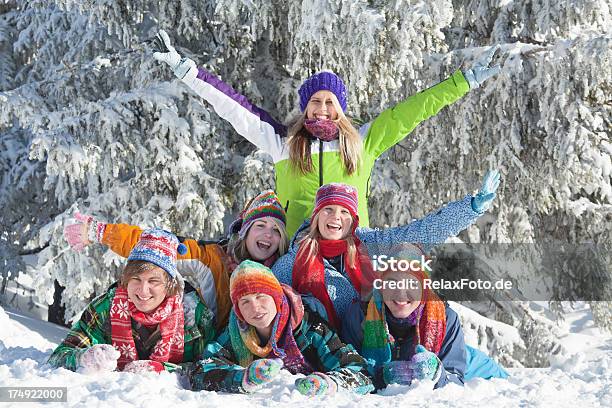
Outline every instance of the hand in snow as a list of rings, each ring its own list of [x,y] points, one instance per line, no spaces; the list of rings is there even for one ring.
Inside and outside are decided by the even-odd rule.
[[[501,67],[498,65],[491,67],[489,66],[496,51],[501,48],[499,44],[492,47],[477,61],[473,64],[471,68],[463,72],[465,78],[469,84],[471,90],[477,88],[481,85],[489,78],[496,75],[501,71]]]
[[[438,371],[438,369],[441,363],[436,355],[425,348],[420,344],[416,346],[415,352],[410,361],[410,365],[412,369],[414,378],[421,380],[425,379],[434,380]]]
[[[148,360],[137,360],[126,364],[123,370],[124,372],[137,373],[154,372],[159,373],[164,371],[164,365],[158,361]]]
[[[261,386],[269,382],[278,375],[283,365],[283,361],[280,359],[258,359],[250,364],[245,370],[242,383],[244,389],[248,392],[254,391]]]
[[[295,379],[295,385],[297,389],[301,394],[312,397],[313,396],[320,396],[328,394],[334,394],[337,390],[337,384],[330,377],[323,373],[315,372],[303,378]]]
[[[478,213],[482,213],[488,209],[496,196],[496,191],[499,186],[500,182],[500,175],[497,170],[493,170],[488,172],[484,178],[482,186],[480,190],[475,197],[473,197],[471,202],[473,210]]]
[[[88,236],[91,223],[95,221],[93,217],[88,215],[84,215],[78,212],[73,215],[77,222],[66,226],[63,231],[65,240],[68,242],[72,249],[78,252],[87,246],[91,244]]]
[[[394,361],[388,362],[383,365],[383,379],[386,384],[396,384],[407,385],[411,384],[413,377],[413,373],[412,366],[410,361],[404,361],[398,360]]]
[[[187,58],[181,58],[180,54],[175,49],[171,44],[168,34],[164,30],[160,30],[156,37],[154,42],[156,50],[153,55],[156,60],[164,62],[168,64],[176,76],[181,79],[184,77],[191,67],[196,65],[193,61]]]
[[[108,372],[116,370],[117,365],[117,361],[120,356],[120,352],[111,345],[107,344],[97,344],[90,347],[80,356],[79,365],[82,372],[87,373]]]

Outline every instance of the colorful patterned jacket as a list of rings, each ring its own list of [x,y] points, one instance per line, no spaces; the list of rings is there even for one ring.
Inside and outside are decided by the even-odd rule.
[[[49,364],[55,367],[63,367],[73,371],[78,368],[80,357],[89,347],[98,344],[111,344],[111,327],[109,313],[115,293],[116,286],[113,286],[105,293],[93,300],[84,311],[79,319],[72,327],[66,338],[54,351],[48,360]],[[202,353],[206,345],[214,339],[216,334],[213,313],[201,301],[196,292],[185,293],[183,300],[184,314],[184,352],[183,359],[185,363],[196,361]],[[143,345],[137,331],[133,329],[133,334],[137,349],[142,349]],[[180,366],[170,363],[164,363],[166,370],[173,371]]]
[[[220,245],[213,243],[201,243],[192,239],[182,239],[188,251],[183,255],[177,254],[177,270],[198,292],[202,300],[213,313],[216,319],[216,326],[219,331],[227,325],[231,304],[229,296],[229,272],[227,268],[226,252]],[[106,224],[100,243],[107,245],[113,252],[126,259],[138,241],[143,230],[140,227],[126,224]]]
[[[275,120],[265,111],[249,102],[246,98],[216,76],[205,70],[194,66],[182,79],[195,93],[210,103],[218,115],[229,122],[239,134],[270,155],[275,167],[276,191],[283,206],[287,207],[287,233],[292,236],[304,220],[311,216],[316,191],[321,185],[332,182],[338,182],[351,185],[357,188],[360,197],[358,209],[361,225],[367,227],[369,223],[368,210],[369,179],[376,160],[387,150],[405,138],[421,122],[437,114],[442,108],[455,102],[469,91],[469,86],[461,71],[457,70],[447,79],[427,89],[409,97],[395,106],[384,111],[372,121],[365,124],[358,129],[363,143],[362,162],[358,170],[350,176],[346,174],[340,158],[338,140],[328,142],[312,141],[310,147],[313,169],[310,173],[303,175],[295,172],[290,164],[287,143],[287,128]]]
[[[306,361],[317,371],[324,372],[336,382],[339,387],[360,394],[365,394],[374,390],[367,368],[366,362],[355,350],[353,346],[344,344],[318,313],[314,312],[305,304],[305,312],[301,323],[294,333],[296,343]],[[217,340],[207,346],[201,360],[192,366],[193,370],[189,374],[192,390],[221,391],[235,393],[246,393],[242,386],[242,381],[245,368],[237,364],[230,340],[229,332],[226,328],[221,334]]]

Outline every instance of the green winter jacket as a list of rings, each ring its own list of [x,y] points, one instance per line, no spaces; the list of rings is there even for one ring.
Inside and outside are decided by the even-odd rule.
[[[57,347],[49,358],[48,363],[55,367],[63,367],[75,372],[79,365],[80,356],[90,347],[97,344],[111,344],[111,330],[109,313],[117,286],[110,288],[107,292],[93,300],[82,313],[81,317],[72,327],[65,340]],[[202,353],[206,345],[215,338],[214,315],[199,299],[196,291],[184,294],[183,305],[185,313],[184,336],[184,348],[183,363],[195,362]],[[163,363],[167,371],[173,371],[180,366],[172,363]],[[133,329],[134,338],[136,343],[138,338]]]
[[[244,97],[218,78],[205,70],[194,66],[182,80],[200,96],[209,102],[220,116],[229,121],[237,132],[258,147],[271,155],[275,166],[276,180],[276,191],[282,204],[287,208],[287,233],[292,236],[305,219],[311,217],[317,189],[322,185],[332,182],[344,183],[356,187],[360,196],[359,205],[360,226],[369,227],[368,207],[369,179],[376,159],[388,149],[402,140],[421,122],[436,114],[444,107],[456,101],[469,91],[469,86],[461,71],[457,70],[451,77],[434,86],[409,97],[392,108],[386,110],[372,121],[360,127],[359,132],[363,142],[362,166],[350,176],[346,174],[340,158],[338,141],[323,142],[316,140],[311,143],[311,151],[313,171],[304,175],[298,173],[291,168],[288,149],[286,143],[287,128],[273,119],[269,114],[251,103]]]

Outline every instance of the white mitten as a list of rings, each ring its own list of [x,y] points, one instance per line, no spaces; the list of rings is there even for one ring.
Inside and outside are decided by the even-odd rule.
[[[90,347],[81,355],[79,362],[80,371],[86,373],[108,372],[116,370],[117,365],[117,361],[120,356],[120,352],[111,345],[107,344],[98,344]]]

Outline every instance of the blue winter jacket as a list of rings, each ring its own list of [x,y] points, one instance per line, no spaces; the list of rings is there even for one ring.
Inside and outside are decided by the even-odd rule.
[[[474,211],[471,205],[471,196],[467,195],[464,199],[450,203],[441,209],[431,213],[421,219],[413,221],[407,225],[383,229],[361,228],[356,229],[356,235],[367,248],[370,257],[377,255],[386,254],[391,246],[403,243],[421,244],[426,254],[436,245],[442,243],[448,238],[456,235],[474,222],[481,214]],[[337,315],[344,316],[353,302],[361,301],[360,296],[354,288],[345,272],[343,261],[340,272],[326,259],[324,259],[325,271],[325,279],[329,297],[333,304]],[[309,228],[311,220],[306,220],[292,239],[288,253],[279,259],[272,267],[272,271],[280,282],[292,286],[293,267],[299,247],[299,242]],[[340,331],[341,339],[345,339]]]

